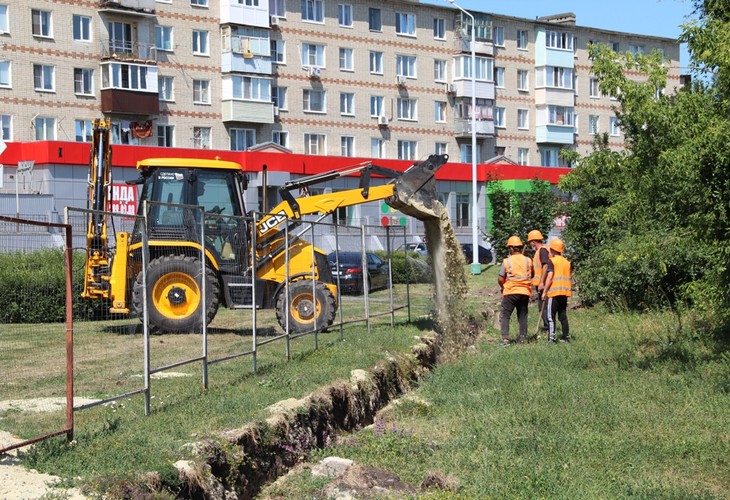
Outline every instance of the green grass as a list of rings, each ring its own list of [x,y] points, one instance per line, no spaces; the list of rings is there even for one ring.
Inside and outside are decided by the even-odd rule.
[[[374,427],[347,436],[329,449],[314,453],[313,461],[332,454],[396,472],[403,481],[418,485],[427,472],[436,470],[457,480],[460,489],[444,498],[727,498],[730,494],[727,472],[730,460],[730,390],[730,357],[725,346],[718,346],[690,329],[678,333],[669,314],[609,314],[601,308],[570,310],[572,345],[547,345],[540,342],[497,348],[499,334],[488,321],[476,349],[428,374],[413,396],[383,414]],[[76,443],[68,447],[61,439],[39,444],[25,462],[41,471],[100,484],[155,470],[166,478],[175,477],[170,464],[189,455],[185,444],[266,416],[265,408],[280,399],[301,397],[323,385],[347,378],[353,368],[370,368],[389,353],[408,351],[425,323],[378,327],[368,334],[363,325],[346,327],[345,342],[340,341],[339,330],[320,336],[319,350],[314,349],[312,336],[295,341],[292,362],[284,361],[280,345],[262,358],[258,373],[252,376],[248,362],[223,363],[211,366],[211,389],[204,391],[189,379],[171,379],[155,382],[152,416],[143,417],[140,397],[77,413]],[[495,308],[500,295],[487,293],[496,283],[494,267],[479,276],[470,276],[471,309]],[[316,497],[324,481],[309,479],[307,471],[276,487],[278,495],[291,498]],[[530,328],[534,333],[535,310],[531,307]],[[199,378],[199,369],[184,367],[175,371],[192,371]]]

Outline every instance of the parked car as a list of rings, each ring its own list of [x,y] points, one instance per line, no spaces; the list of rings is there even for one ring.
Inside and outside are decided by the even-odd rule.
[[[388,263],[375,254],[366,252],[367,272],[365,282],[363,278],[362,256],[361,252],[341,251],[329,253],[328,259],[335,284],[339,275],[340,292],[347,293],[362,294],[364,290],[371,291],[376,289],[387,288],[389,283],[389,268]],[[337,266],[339,256],[339,270]]]
[[[488,249],[480,245],[478,248],[478,262],[481,264],[487,264],[491,263],[493,258],[491,250]],[[471,243],[462,243],[462,249],[466,258],[468,264],[473,261],[473,247]]]
[[[418,253],[420,256],[424,256],[428,255],[427,244],[422,242],[418,243],[412,242],[414,243],[407,243],[399,246],[397,250],[401,252],[405,250],[405,251]]]

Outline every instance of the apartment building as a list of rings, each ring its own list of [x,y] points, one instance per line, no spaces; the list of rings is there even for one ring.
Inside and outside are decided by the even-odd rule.
[[[3,141],[89,141],[92,120],[104,116],[112,119],[116,143],[181,148],[243,150],[270,141],[302,154],[403,159],[420,159],[431,153],[448,153],[454,161],[471,162],[473,153],[480,163],[501,155],[520,165],[562,166],[558,153],[563,148],[589,152],[595,133],[609,132],[611,148],[623,147],[623,135],[612,111],[615,101],[599,93],[597,80],[591,75],[588,48],[591,43],[609,43],[617,51],[649,52],[660,49],[669,68],[668,92],[679,86],[679,46],[676,40],[578,26],[572,13],[528,19],[472,11],[473,19],[452,7],[401,0],[380,3],[373,0],[34,0],[0,0],[0,121]],[[477,152],[471,150],[472,112],[475,116]],[[476,62],[472,67],[472,37]]]

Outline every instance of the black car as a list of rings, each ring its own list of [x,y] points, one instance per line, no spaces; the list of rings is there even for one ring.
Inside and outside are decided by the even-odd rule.
[[[493,258],[490,250],[480,245],[478,248],[478,262],[481,264],[490,264]],[[473,262],[473,247],[471,243],[462,243],[462,249],[466,258],[468,264]]]
[[[377,255],[369,252],[365,254],[367,262],[367,274],[365,282],[363,278],[362,253],[349,251],[331,252],[328,258],[334,281],[336,284],[339,275],[339,282],[341,293],[350,293],[361,294],[365,290],[369,291],[381,288],[387,288],[389,281],[389,268],[388,263],[384,261]],[[339,271],[337,265],[337,260],[339,257]]]

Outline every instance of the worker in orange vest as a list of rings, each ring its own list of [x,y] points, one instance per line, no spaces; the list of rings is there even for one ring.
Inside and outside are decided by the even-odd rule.
[[[524,344],[527,332],[528,305],[531,294],[532,265],[530,259],[522,254],[523,244],[519,236],[511,236],[506,243],[510,254],[502,263],[498,277],[498,283],[502,291],[502,299],[500,317],[501,340],[500,347],[510,346],[509,331],[509,324],[512,313],[516,308],[519,327],[519,342]]]
[[[548,321],[545,308],[543,304],[542,294],[550,256],[548,248],[543,244],[544,238],[542,234],[539,230],[535,229],[528,233],[528,243],[534,251],[532,262],[533,272],[533,278],[532,282],[534,290],[537,295],[537,309],[542,319],[542,331],[548,332]]]
[[[548,244],[551,257],[547,267],[547,273],[542,295],[542,300],[547,300],[548,334],[548,343],[555,343],[556,317],[560,321],[562,332],[562,341],[566,343],[570,342],[569,322],[567,316],[567,300],[572,295],[571,286],[571,263],[563,256],[564,250],[564,244],[562,240],[556,238]]]

